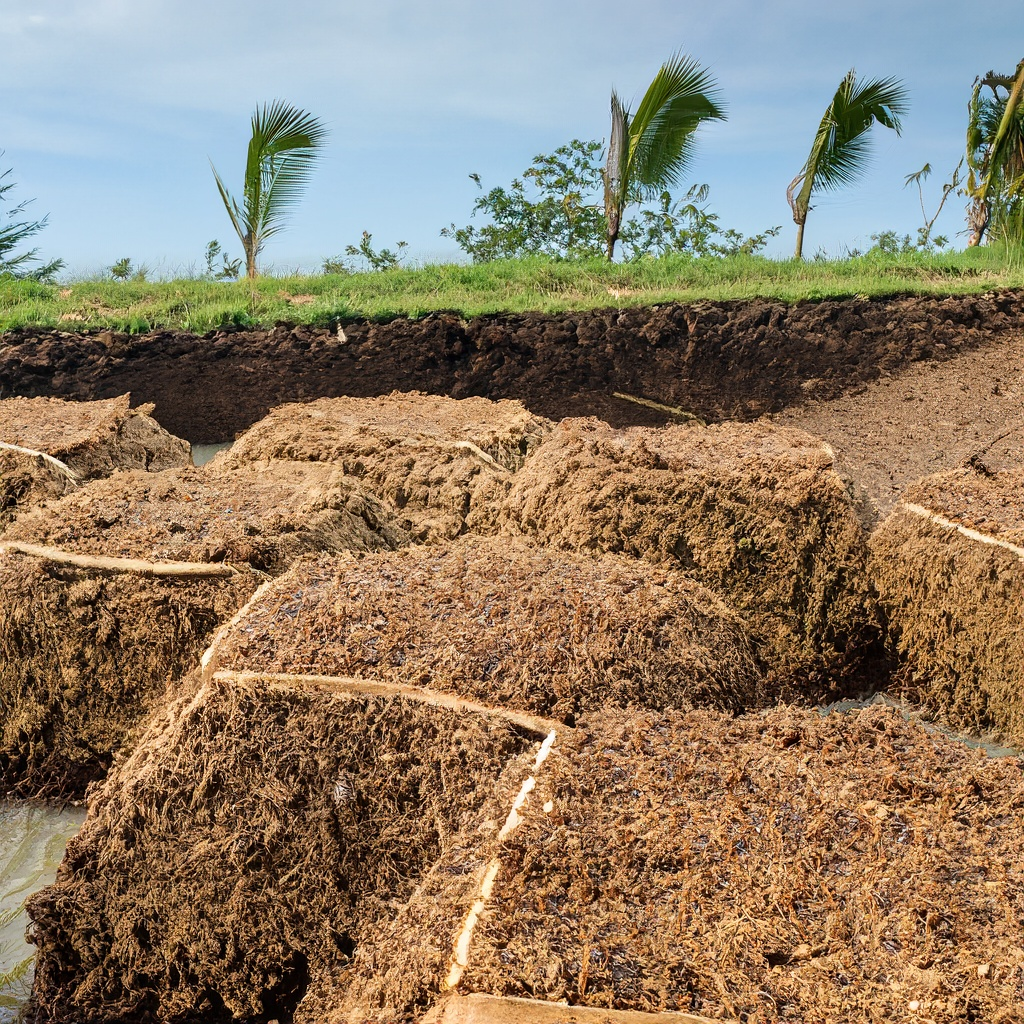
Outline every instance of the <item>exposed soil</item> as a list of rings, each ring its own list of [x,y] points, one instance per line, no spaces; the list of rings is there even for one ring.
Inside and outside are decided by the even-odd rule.
[[[465,320],[456,314],[436,313],[419,320],[397,319],[386,323],[344,322],[341,330],[281,325],[269,331],[222,330],[203,337],[171,332],[129,337],[105,331],[81,335],[49,330],[22,329],[0,336],[0,397],[47,395],[92,399],[130,392],[136,402],[154,402],[158,420],[171,432],[195,442],[226,441],[280,403],[346,395],[361,397],[416,390],[459,397],[519,398],[534,413],[549,417],[596,415],[617,426],[665,422],[665,415],[611,397],[616,391],[655,400],[713,420],[754,417],[801,403],[809,397],[829,398],[921,359],[943,360],[1019,333],[1024,322],[1024,293],[1011,291],[978,296],[827,300],[788,305],[768,299],[559,314],[492,315]]]
[[[787,409],[771,418],[778,424],[798,427],[828,442],[836,453],[836,468],[862,486],[880,512],[887,513],[907,487],[922,477],[969,462],[991,472],[1007,468],[1024,468],[1024,337],[1019,332],[994,343],[958,353],[955,359],[916,361],[829,401],[816,400]]]

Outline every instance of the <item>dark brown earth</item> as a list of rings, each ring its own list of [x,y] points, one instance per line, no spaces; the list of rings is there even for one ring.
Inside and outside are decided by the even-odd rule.
[[[764,299],[552,314],[488,315],[467,320],[454,313],[438,312],[418,320],[347,321],[338,328],[279,325],[271,330],[224,329],[201,337],[168,330],[135,337],[104,331],[81,334],[25,328],[0,337],[0,397],[45,395],[92,399],[132,392],[134,403],[154,402],[158,421],[171,432],[195,443],[226,441],[283,402],[338,396],[370,397],[410,389],[459,397],[519,398],[532,412],[549,417],[596,415],[616,426],[658,424],[664,415],[613,397],[617,391],[685,409],[710,420],[749,419],[800,404],[809,398],[828,399],[921,360],[943,361],[1021,333],[1024,322],[1024,291],[1007,291],[974,296],[805,301],[792,305]]]

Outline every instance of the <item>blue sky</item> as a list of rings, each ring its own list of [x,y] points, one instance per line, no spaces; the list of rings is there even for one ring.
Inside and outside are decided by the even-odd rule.
[[[903,188],[903,178],[929,161],[935,170],[925,194],[931,206],[963,150],[966,107],[973,78],[991,68],[1010,72],[1024,55],[1024,4],[1003,4],[996,19],[973,25],[962,4],[938,0],[777,0],[719,0],[714,4],[665,0],[515,0],[374,1],[280,0],[0,0],[0,169],[13,166],[18,198],[35,197],[32,213],[51,217],[38,242],[46,256],[62,256],[73,274],[95,272],[125,255],[164,274],[200,266],[206,242],[215,237],[237,256],[239,247],[216,193],[209,158],[231,187],[240,181],[253,106],[279,97],[315,113],[331,127],[330,143],[289,229],[270,243],[263,258],[277,270],[310,269],[369,230],[377,245],[406,240],[417,259],[453,258],[459,251],[438,235],[442,225],[467,223],[477,191],[467,174],[480,172],[485,186],[509,183],[534,157],[574,137],[605,138],[610,88],[638,97],[663,61],[679,48],[709,67],[725,101],[729,121],[703,128],[690,178],[711,185],[711,203],[724,224],[751,233],[781,223],[773,254],[788,255],[795,233],[784,189],[805,159],[818,119],[850,66],[864,76],[901,76],[912,102],[902,138],[876,129],[871,170],[858,186],[817,201],[807,223],[806,252],[866,248],[872,233],[889,228],[912,233],[921,221],[917,194]],[[936,228],[952,236],[962,228],[962,200],[952,200]]]

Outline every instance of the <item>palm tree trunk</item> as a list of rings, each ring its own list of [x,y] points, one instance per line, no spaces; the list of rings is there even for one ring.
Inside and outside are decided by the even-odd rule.
[[[622,210],[614,195],[606,187],[605,200],[605,208],[607,224],[606,247],[606,256],[610,262],[613,258],[615,245],[619,236]]]
[[[968,247],[974,247],[980,245],[984,236],[989,220],[989,210],[987,202],[982,198],[975,196],[971,205],[968,209],[967,220],[969,232]]]
[[[802,259],[803,238],[804,236],[805,220],[797,221],[797,232],[795,254],[794,258],[798,260]]]
[[[246,265],[246,277],[249,279],[254,279],[258,276],[256,264],[257,247],[255,239],[250,236],[243,240]]]

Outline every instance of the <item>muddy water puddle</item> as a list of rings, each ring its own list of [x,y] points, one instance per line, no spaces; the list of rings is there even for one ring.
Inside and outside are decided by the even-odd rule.
[[[25,942],[25,932],[28,922],[23,906],[26,898],[52,882],[68,841],[80,828],[86,813],[84,808],[60,807],[25,802],[0,800],[0,1024],[9,1024],[16,1020],[20,1009],[29,994],[32,978],[31,963],[36,949]]]
[[[211,444],[191,444],[192,458],[194,465],[198,467],[203,465],[210,461],[216,454],[231,447],[234,442],[230,441]]]
[[[934,722],[924,715],[921,709],[883,693],[877,693],[865,699],[852,699],[839,701],[818,709],[821,714],[846,714],[875,705],[882,705],[894,708],[907,720],[916,722],[923,726],[929,733],[962,743],[970,748],[984,750],[989,757],[997,757],[1024,758],[1024,751],[1002,745],[986,738],[957,733]]]

